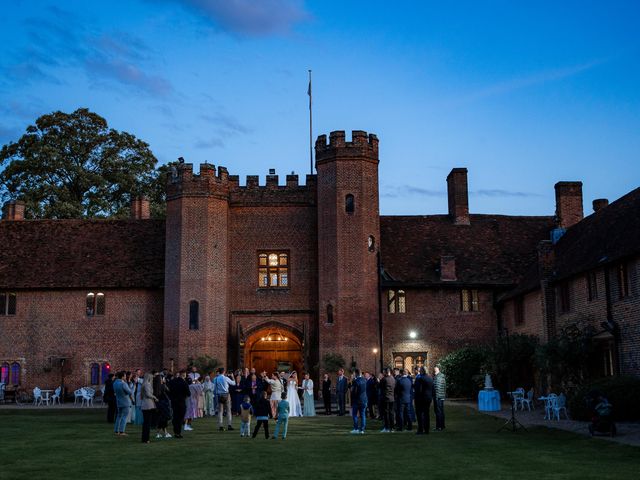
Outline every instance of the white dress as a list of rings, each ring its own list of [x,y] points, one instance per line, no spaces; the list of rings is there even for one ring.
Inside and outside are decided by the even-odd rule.
[[[289,417],[302,417],[302,408],[301,403],[298,396],[297,386],[297,382],[294,380],[289,380],[287,390],[287,399],[289,402],[290,410]]]

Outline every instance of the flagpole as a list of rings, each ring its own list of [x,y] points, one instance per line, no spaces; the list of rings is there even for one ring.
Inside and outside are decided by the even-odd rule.
[[[310,173],[313,174],[313,157],[312,124],[312,75],[311,77],[312,71],[308,69],[309,77],[309,84],[308,88],[309,102],[309,139],[310,161]]]

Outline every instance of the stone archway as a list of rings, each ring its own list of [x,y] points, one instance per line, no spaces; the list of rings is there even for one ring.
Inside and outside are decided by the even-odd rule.
[[[248,334],[245,344],[244,353],[244,365],[250,368],[255,368],[258,373],[265,371],[269,373],[279,370],[295,370],[300,375],[304,368],[303,351],[303,343],[300,334],[289,327],[274,322],[260,327]]]

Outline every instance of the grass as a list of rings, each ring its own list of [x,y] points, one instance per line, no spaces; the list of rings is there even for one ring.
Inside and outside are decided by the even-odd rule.
[[[0,479],[116,478],[129,479],[189,478],[190,473],[204,478],[255,479],[261,480],[295,478],[303,480],[336,479],[413,479],[430,477],[434,479],[590,479],[637,479],[640,462],[640,448],[615,443],[542,427],[530,429],[526,432],[495,432],[504,422],[461,406],[447,406],[447,431],[422,436],[406,433],[379,434],[380,422],[370,422],[369,432],[363,436],[350,436],[351,423],[348,417],[320,417],[290,420],[287,440],[248,439],[239,437],[239,422],[234,418],[234,432],[218,432],[212,419],[199,419],[194,424],[194,431],[185,433],[184,439],[154,440],[148,445],[140,443],[140,427],[128,425],[128,438],[114,438],[110,425],[105,422],[105,410],[95,409],[50,410],[0,409]]]

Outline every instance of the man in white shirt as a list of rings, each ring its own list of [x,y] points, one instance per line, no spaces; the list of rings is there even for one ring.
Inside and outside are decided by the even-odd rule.
[[[220,431],[224,431],[223,421],[225,409],[226,409],[226,413],[228,425],[227,430],[233,430],[232,423],[231,398],[229,392],[229,386],[235,386],[236,382],[225,375],[225,369],[222,367],[218,369],[218,374],[214,380],[214,392],[218,399],[218,426]]]

